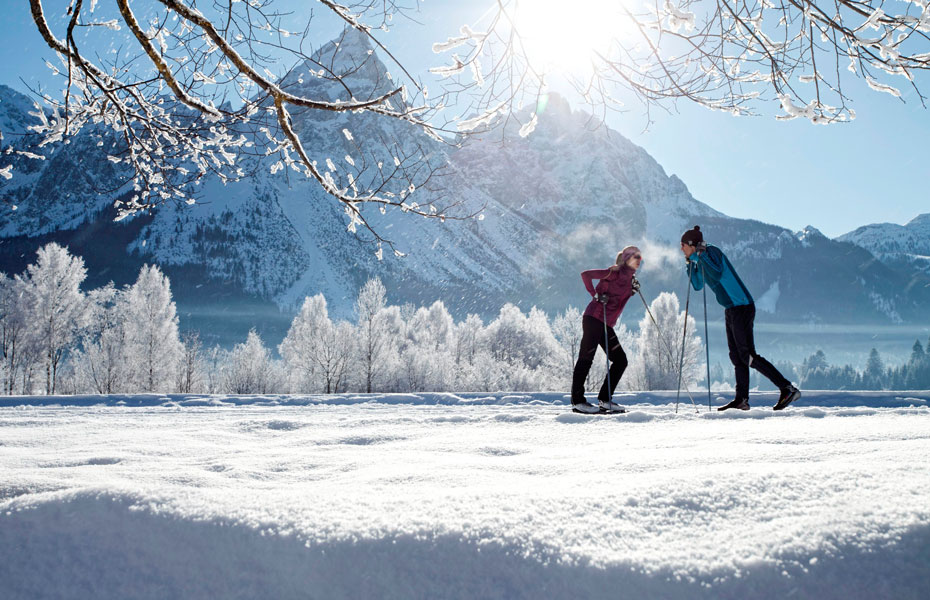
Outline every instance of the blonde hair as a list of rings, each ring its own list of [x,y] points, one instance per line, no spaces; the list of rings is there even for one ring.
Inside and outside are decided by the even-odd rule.
[[[638,252],[642,253],[639,248],[633,245],[629,245],[622,249],[618,254],[616,260],[616,265],[621,265],[625,264],[628,259],[634,254]]]

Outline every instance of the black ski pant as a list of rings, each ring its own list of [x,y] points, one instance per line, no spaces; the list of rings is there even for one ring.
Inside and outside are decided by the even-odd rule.
[[[725,320],[730,359],[735,368],[736,390],[736,397],[745,399],[749,397],[750,366],[767,378],[780,390],[791,384],[769,361],[756,353],[753,336],[753,328],[755,313],[755,308],[754,304],[733,307],[725,309]]]
[[[583,335],[580,344],[579,355],[574,368],[571,394],[572,404],[584,401],[584,386],[599,345],[607,354],[611,364],[609,371],[610,389],[608,394],[607,376],[598,394],[598,400],[605,401],[612,397],[614,391],[628,364],[627,358],[613,329],[607,326],[607,340],[605,344],[605,322],[587,314],[583,318]]]

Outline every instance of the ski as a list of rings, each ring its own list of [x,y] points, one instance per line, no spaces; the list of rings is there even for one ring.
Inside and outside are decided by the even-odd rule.
[[[623,408],[612,410],[599,409],[595,412],[591,412],[583,410],[573,407],[572,410],[573,413],[588,415],[603,415],[618,414],[622,414],[627,412],[627,410]]]

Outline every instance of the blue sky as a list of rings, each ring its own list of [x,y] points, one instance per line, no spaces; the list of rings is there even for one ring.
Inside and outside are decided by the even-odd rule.
[[[675,173],[686,183],[694,197],[731,216],[755,219],[797,230],[811,224],[832,238],[868,223],[887,222],[903,224],[922,212],[930,212],[926,188],[928,178],[927,141],[930,137],[930,111],[924,109],[913,92],[902,87],[907,104],[857,82],[852,87],[853,106],[858,116],[853,123],[823,127],[800,119],[781,123],[773,118],[782,111],[773,102],[766,116],[737,118],[680,101],[670,114],[653,110],[653,122],[645,132],[646,121],[642,108],[632,103],[627,113],[611,115],[609,125],[649,151],[669,174]],[[471,0],[464,2],[425,2],[416,18],[420,24],[399,20],[391,33],[379,33],[378,37],[414,70],[424,74],[429,67],[441,64],[448,58],[432,54],[430,44],[456,34],[462,23],[473,22],[490,0]],[[27,2],[9,2],[0,25],[0,39],[4,40],[0,64],[0,82],[25,92],[22,79],[31,84],[50,82],[42,57],[51,56],[32,23]],[[336,34],[340,27],[333,19],[319,20],[319,42]],[[49,12],[67,3],[47,3]],[[299,6],[307,3],[288,0],[287,5]]]

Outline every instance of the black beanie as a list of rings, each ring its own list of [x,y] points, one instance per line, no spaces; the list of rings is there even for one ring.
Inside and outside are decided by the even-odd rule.
[[[688,230],[683,234],[681,238],[681,242],[694,246],[700,245],[703,241],[703,235],[700,230],[700,227],[696,225],[693,229]]]

